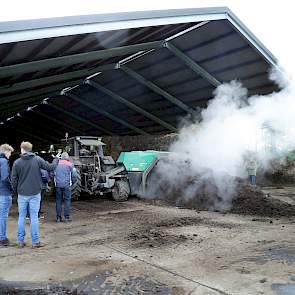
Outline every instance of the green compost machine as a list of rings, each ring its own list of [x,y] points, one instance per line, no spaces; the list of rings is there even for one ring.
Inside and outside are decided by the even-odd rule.
[[[133,195],[144,195],[146,191],[148,183],[148,179],[158,163],[162,159],[168,156],[169,152],[158,151],[150,150],[145,151],[139,151],[121,152],[117,161],[117,165],[124,165],[126,172],[128,176],[128,180],[130,188],[130,193]]]

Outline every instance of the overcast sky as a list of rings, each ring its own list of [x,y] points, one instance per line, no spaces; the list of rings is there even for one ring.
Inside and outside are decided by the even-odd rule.
[[[295,22],[294,10],[295,6],[294,1],[290,0],[272,1],[274,0],[223,0],[156,0],[122,0],[82,0],[28,0],[24,1],[20,0],[1,0],[0,19],[2,21],[21,19],[32,19],[59,16],[64,16],[116,12],[146,10],[201,7],[228,6],[242,21],[264,44],[279,60],[288,72],[295,76],[295,42],[294,38]]]

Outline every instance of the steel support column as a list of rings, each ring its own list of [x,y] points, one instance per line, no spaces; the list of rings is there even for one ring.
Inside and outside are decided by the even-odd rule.
[[[148,80],[144,77],[124,65],[120,65],[120,69],[133,78],[153,91],[158,94],[170,101],[172,104],[176,105],[183,110],[188,113],[194,115],[196,115],[195,111],[177,98],[161,88],[152,82]]]
[[[123,120],[113,115],[106,111],[101,109],[92,103],[84,100],[79,97],[78,96],[68,92],[61,92],[61,95],[65,95],[79,103],[91,109],[116,122],[140,134],[144,135],[148,135],[148,133],[142,130]]]
[[[222,83],[219,81],[209,73],[202,67],[199,65],[192,59],[185,54],[179,49],[176,46],[169,42],[166,42],[164,45],[168,50],[181,60],[192,70],[196,73],[201,76],[214,86],[216,87],[220,85]]]
[[[91,80],[87,80],[86,83],[90,85],[96,89],[102,92],[117,101],[125,105],[131,109],[139,113],[148,118],[154,122],[157,123],[162,126],[171,131],[176,132],[177,132],[177,128],[166,122],[165,122],[154,115],[145,110],[131,102],[119,95]]]

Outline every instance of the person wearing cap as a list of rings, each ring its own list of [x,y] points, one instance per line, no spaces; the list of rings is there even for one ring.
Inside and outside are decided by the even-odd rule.
[[[71,188],[72,184],[76,181],[76,171],[73,165],[70,161],[69,156],[67,152],[63,152],[61,155],[61,158],[55,170],[55,178],[54,176],[56,191],[56,222],[62,222],[62,206],[64,202],[64,222],[71,222],[70,216],[71,198]]]
[[[10,177],[10,169],[8,161],[11,155],[14,150],[10,145],[6,144],[2,144],[0,147],[0,246],[9,246],[9,241],[6,235],[6,228],[7,220],[12,203],[12,191]]]

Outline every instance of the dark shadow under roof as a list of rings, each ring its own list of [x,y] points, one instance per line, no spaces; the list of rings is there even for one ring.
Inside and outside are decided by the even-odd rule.
[[[213,90],[221,83],[236,79],[249,89],[249,94],[267,94],[278,90],[277,86],[268,79],[268,72],[277,62],[273,56],[234,15],[228,8],[211,8],[107,14],[0,23],[0,110],[1,136],[10,140],[12,132],[23,132],[24,136],[37,140],[41,138],[44,142],[56,140],[68,131],[71,135],[85,134],[94,135],[120,135],[149,134],[175,132],[181,119],[188,115],[197,115],[199,108],[204,108],[212,97]]]

